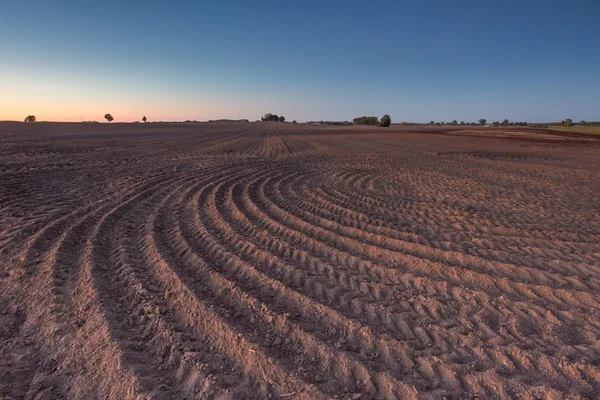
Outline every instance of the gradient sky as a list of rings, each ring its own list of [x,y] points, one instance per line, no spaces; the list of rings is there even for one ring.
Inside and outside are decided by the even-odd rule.
[[[391,114],[393,121],[503,120],[600,120],[600,1],[486,1],[253,1],[54,1],[0,0],[0,120],[22,120],[27,114],[35,114],[39,120],[58,121],[102,120],[105,113],[111,112],[116,122],[138,120],[145,114],[150,120],[241,118],[255,120],[267,112],[285,115],[288,120],[349,120],[357,116]]]

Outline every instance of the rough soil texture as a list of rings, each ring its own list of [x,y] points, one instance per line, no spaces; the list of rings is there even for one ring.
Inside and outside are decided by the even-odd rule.
[[[269,123],[108,125],[0,123],[0,398],[21,399],[233,398],[350,399],[482,398],[523,399],[597,398],[600,386],[600,147],[597,141],[543,131],[393,128],[333,127]]]

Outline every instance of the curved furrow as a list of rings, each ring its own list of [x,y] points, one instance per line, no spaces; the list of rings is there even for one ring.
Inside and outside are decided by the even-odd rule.
[[[156,303],[161,303],[156,293],[161,292],[150,284],[148,289],[141,283],[146,276],[135,274],[141,267],[129,250],[138,223],[135,219],[136,214],[145,218],[149,212],[143,206],[152,207],[152,202],[165,195],[172,186],[200,175],[195,170],[181,176],[172,177],[154,186],[140,192],[133,198],[121,203],[98,221],[88,242],[84,261],[89,274],[92,295],[98,299],[102,313],[108,324],[108,334],[115,343],[120,362],[136,379],[138,389],[150,396],[160,396],[168,386],[164,383],[176,379],[162,373],[157,359],[143,349],[153,341],[169,335],[168,325],[162,318],[156,317],[152,322],[141,327],[136,322],[136,318],[145,319],[145,314],[140,315],[140,310],[154,310]],[[202,171],[207,177],[224,169],[218,167]]]
[[[336,208],[334,212],[327,212],[327,208],[331,206],[328,202],[319,202],[305,186],[296,190],[297,184],[280,182],[279,193],[285,193],[288,204],[293,204],[304,216],[310,215],[313,220],[327,221],[327,224],[338,232],[342,230],[347,236],[359,238],[358,232],[366,235],[371,234],[372,241],[365,241],[396,252],[400,252],[424,259],[445,263],[447,265],[462,267],[469,265],[470,269],[480,265],[485,268],[476,268],[483,273],[500,278],[508,277],[512,280],[517,280],[528,283],[541,283],[554,289],[570,286],[574,283],[578,286],[571,288],[582,292],[595,293],[597,287],[587,287],[584,282],[573,280],[573,275],[565,276],[547,271],[548,268],[539,268],[519,267],[509,264],[488,261],[480,257],[453,251],[439,249],[432,247],[430,243],[423,244],[406,241],[395,238],[394,231],[367,223],[352,223],[356,220],[348,215],[349,210]],[[318,226],[325,226],[319,222]]]
[[[88,213],[95,208],[109,207],[101,205],[108,202],[104,197],[82,207],[78,207],[70,211],[59,217],[54,217],[52,221],[37,229],[35,232],[28,234],[28,237],[20,247],[14,257],[23,260],[23,266],[29,267],[26,271],[27,276],[35,273],[35,268],[31,267],[42,262],[42,258],[46,256],[49,251],[57,246],[57,242],[73,224],[72,218],[80,220],[82,216]],[[152,178],[144,183],[140,183],[126,189],[126,193],[121,194],[122,198],[135,195],[138,191],[156,184],[158,180],[163,179],[164,175]]]
[[[276,315],[263,308],[256,307],[258,303],[235,285],[208,267],[205,260],[198,255],[187,245],[185,235],[180,228],[179,221],[167,212],[172,207],[182,207],[181,199],[188,189],[162,208],[154,223],[154,234],[147,237],[148,247],[147,258],[157,269],[157,274],[168,288],[168,300],[173,302],[173,312],[180,314],[190,327],[194,328],[209,346],[205,351],[227,358],[233,367],[244,377],[249,379],[257,384],[265,397],[270,393],[275,394],[289,391],[304,393],[312,398],[324,396],[309,383],[302,382],[293,368],[297,352],[294,350],[293,356],[287,359],[269,345],[268,338],[274,336],[276,328],[270,324],[280,325],[280,321],[274,322]],[[257,328],[262,330],[261,334],[256,333]]]
[[[386,264],[399,265],[416,273],[440,274],[448,279],[467,283],[473,285],[478,285],[482,282],[491,281],[492,285],[501,288],[503,283],[511,280],[505,277],[495,277],[484,272],[474,271],[470,264],[464,261],[467,257],[460,254],[452,260],[463,267],[451,267],[447,265],[442,266],[438,263],[429,261],[388,249],[388,243],[393,242],[389,238],[368,234],[356,229],[340,228],[333,221],[324,220],[297,209],[284,198],[277,190],[276,185],[272,185],[268,194],[260,191],[261,200],[265,202],[272,211],[287,216],[283,219],[288,219],[301,227],[322,237],[325,241],[329,240],[334,243],[343,243],[349,248],[353,248],[378,261]],[[575,291],[575,299],[570,291],[563,289],[552,289],[543,285],[515,282],[514,287],[520,295],[531,296],[533,301],[539,298],[549,301],[561,306],[567,305],[576,307],[583,306],[596,308],[599,304],[594,294],[579,291]],[[511,289],[506,294],[510,295],[515,290]],[[269,196],[273,196],[274,202]]]
[[[513,299],[513,303],[516,300],[515,304],[520,304],[525,309],[532,307],[531,301],[526,297],[518,297],[515,299]],[[500,289],[504,289],[503,291],[506,293],[511,293],[511,287],[507,285],[502,287],[502,281],[498,284]],[[289,216],[280,217],[274,216],[276,217],[270,216],[273,218],[286,221],[287,224],[290,220]],[[521,335],[516,333],[519,332],[515,330],[511,334],[522,339],[526,339]],[[324,242],[330,244],[336,242],[330,237]],[[510,313],[515,313],[514,304],[509,307]],[[263,197],[262,202],[267,203],[269,202]],[[519,294],[513,291],[514,295],[520,296]],[[446,278],[442,281],[452,281]],[[255,201],[258,205],[262,201]],[[529,293],[529,297],[533,296],[533,293]],[[478,283],[476,286],[477,287],[481,286]],[[484,294],[486,298],[489,294]],[[589,324],[590,320],[588,319],[587,323]],[[495,293],[494,296],[498,296]],[[527,342],[531,342],[528,339]]]
[[[248,393],[231,388],[231,384],[214,378],[227,373],[224,363],[216,363],[208,357],[212,352],[212,344],[206,341],[207,335],[206,329],[200,333],[191,328],[198,314],[189,312],[189,305],[181,308],[182,283],[172,280],[173,272],[165,271],[164,261],[158,257],[153,237],[159,212],[179,191],[200,179],[208,179],[200,174],[195,174],[177,183],[177,186],[163,189],[156,200],[148,202],[136,208],[133,215],[124,218],[119,242],[115,251],[116,283],[135,290],[127,290],[124,295],[124,302],[127,306],[129,319],[122,323],[130,326],[130,333],[137,335],[127,339],[135,344],[135,351],[149,353],[154,357],[142,364],[147,368],[152,368],[162,372],[161,386],[181,389],[176,396],[213,395],[228,393],[237,398],[248,397]],[[228,378],[241,383],[241,378]],[[135,360],[140,364],[139,353]],[[211,179],[214,175],[204,174]],[[205,318],[209,317],[210,313],[205,313]]]
[[[136,378],[136,391],[140,391],[149,397],[161,393],[163,381],[160,376],[151,366],[155,363],[151,356],[143,351],[143,332],[131,331],[129,318],[133,313],[133,304],[129,302],[130,290],[134,290],[136,286],[123,288],[124,282],[120,282],[123,264],[121,259],[123,252],[118,243],[119,235],[123,233],[123,227],[124,219],[138,207],[145,202],[160,194],[167,185],[175,183],[175,178],[171,178],[155,186],[140,192],[134,197],[120,204],[111,210],[100,219],[93,228],[88,239],[83,259],[89,286],[86,291],[88,296],[93,296],[98,300],[93,302],[101,310],[101,314],[107,326],[106,330],[120,364],[130,374]],[[143,290],[138,296],[143,296]]]
[[[499,226],[488,219],[483,220],[470,213],[463,213],[464,220],[461,224],[463,233],[461,237],[455,226],[443,227],[442,223],[444,216],[439,214],[423,219],[418,219],[410,216],[415,212],[415,208],[405,205],[402,214],[398,211],[383,207],[384,203],[363,200],[355,194],[347,195],[335,190],[335,185],[320,185],[314,190],[338,206],[350,207],[354,210],[359,210],[361,218],[369,217],[377,221],[376,226],[380,224],[393,229],[402,220],[402,231],[409,231],[403,234],[412,239],[415,235],[423,241],[423,237],[434,238],[439,241],[441,237],[451,237],[453,242],[464,242],[470,250],[480,254],[483,248],[492,249],[492,254],[486,251],[485,256],[495,256],[494,252],[501,253],[497,255],[500,262],[508,254],[503,250],[508,249],[512,252],[515,246],[522,248],[527,251],[532,248],[535,253],[531,255],[531,262],[542,268],[551,268],[551,270],[566,268],[567,272],[573,269],[565,267],[558,268],[536,261],[541,257],[550,258],[552,262],[558,259],[591,263],[584,268],[591,272],[600,259],[599,255],[592,255],[595,248],[591,242],[576,242],[564,241],[558,242],[554,239],[541,239],[520,229],[509,228],[506,224]],[[582,256],[576,254],[581,251],[583,245],[589,252]],[[424,231],[425,227],[435,227]],[[408,225],[412,219],[414,225]],[[385,206],[389,206],[389,199]],[[478,237],[475,242],[473,237]]]
[[[290,246],[265,232],[258,231],[255,225],[251,224],[237,208],[233,200],[234,191],[237,186],[242,190],[244,185],[243,180],[235,179],[231,183],[225,182],[216,189],[214,197],[222,200],[215,203],[219,217],[218,222],[214,225],[216,234],[220,237],[230,251],[266,274],[280,281],[285,285],[326,305],[341,309],[348,308],[348,301],[355,299],[357,304],[361,304],[361,309],[353,310],[362,313],[366,311],[371,318],[377,320],[380,316],[382,304],[378,306],[370,303],[380,303],[386,297],[390,297],[389,289],[384,285],[373,284],[373,287],[367,284],[362,287],[363,294],[357,290],[359,285],[358,280],[354,281],[354,287],[350,289],[351,293],[343,293],[339,292],[340,285],[331,266],[323,263],[319,260]],[[372,297],[372,292],[379,294],[376,298]],[[262,172],[259,176],[263,177],[269,175]],[[402,358],[402,353],[395,356]],[[325,269],[329,273],[322,274]],[[347,299],[341,298],[345,294]],[[366,304],[360,300],[367,300]],[[345,325],[341,323],[337,328]],[[307,265],[310,272],[306,271]],[[329,281],[330,285],[325,284]]]
[[[44,237],[57,233],[57,229],[64,229],[54,240],[50,240],[51,245],[30,281],[31,293],[47,293],[43,296],[34,296],[27,304],[28,310],[28,323],[37,326],[36,336],[45,352],[53,355],[54,361],[61,371],[57,373],[64,376],[75,373],[82,368],[86,371],[86,375],[97,382],[99,388],[102,384],[96,379],[104,373],[101,367],[103,363],[119,363],[118,353],[111,340],[105,336],[108,328],[101,312],[93,303],[88,296],[80,297],[81,284],[86,278],[86,272],[79,267],[83,263],[89,232],[89,227],[115,205],[109,203],[88,212],[75,221],[70,221],[62,228],[62,221],[41,233],[37,240],[45,241]],[[112,387],[108,390],[115,395],[124,396],[132,393],[136,384],[135,377],[125,370],[112,368]],[[82,396],[95,390],[94,386],[82,386],[74,385],[70,387],[62,387],[63,395]],[[89,344],[100,342],[107,350],[100,353]],[[74,344],[65,348],[62,342],[68,339]],[[85,355],[95,354],[94,360],[87,359]],[[91,334],[90,325],[95,325]],[[34,256],[38,250],[32,250]],[[43,314],[38,313],[43,309]]]
[[[262,228],[250,222],[233,201],[235,188],[229,188],[225,197],[221,214],[230,225],[236,227],[241,236],[228,235],[228,242],[236,244],[236,252],[255,259],[256,263],[267,263],[272,270],[277,263],[291,264],[302,271],[293,270],[285,275],[287,286],[294,287],[317,289],[318,300],[333,305],[342,312],[349,312],[351,317],[355,318],[362,314],[362,324],[375,324],[374,329],[383,329],[403,340],[419,339],[419,335],[414,332],[404,320],[407,319],[414,325],[425,327],[439,322],[449,314],[446,306],[431,297],[425,308],[409,313],[398,320],[399,315],[406,313],[406,309],[398,309],[397,303],[418,294],[410,286],[404,286],[402,282],[394,283],[386,283],[360,273],[356,274],[352,269],[344,268],[344,263],[348,262],[353,266],[358,262],[349,257],[345,260],[335,259],[324,260],[337,263],[336,269],[330,264],[300,249],[297,243],[285,241],[285,235],[274,236]],[[408,343],[412,346],[428,347],[431,343],[427,338],[425,342]],[[438,337],[446,337],[446,332],[438,332]],[[442,347],[436,347],[444,352],[446,347],[442,341]],[[265,250],[266,254],[258,254],[257,249]],[[277,260],[273,260],[274,253],[278,255]],[[252,241],[249,245],[245,244],[248,240]],[[230,213],[230,217],[225,216]]]
[[[280,283],[272,280],[246,263],[234,254],[225,249],[209,234],[217,228],[214,224],[204,228],[203,224],[210,220],[210,215],[198,214],[199,210],[195,210],[194,214],[188,216],[185,221],[192,219],[195,226],[184,235],[192,247],[198,249],[210,249],[202,255],[210,266],[228,279],[232,280],[244,290],[267,304],[280,314],[287,314],[295,315],[299,313],[302,318],[310,322],[310,330],[318,331],[318,324],[322,320],[314,320],[318,315],[326,311],[323,307],[312,303],[305,298],[290,291]],[[306,342],[308,349],[316,349],[312,357],[318,362],[323,362],[323,372],[333,369],[334,376],[343,381],[339,382],[330,381],[330,385],[344,384],[350,388],[354,388],[358,385],[371,385],[370,380],[365,380],[366,373],[362,367],[349,359],[343,354],[337,355],[327,348],[320,345],[318,340],[311,339],[313,335],[305,332],[298,327],[297,331],[298,339]],[[393,383],[385,373],[377,373],[376,383],[380,391],[386,392],[391,388],[402,386],[399,382]],[[207,187],[193,197],[202,202],[202,211],[207,205],[207,193],[211,187]],[[353,376],[362,377],[357,382]]]
[[[377,323],[385,324],[389,327],[395,317],[382,302],[382,300],[396,302],[400,299],[381,299],[381,292],[390,294],[390,290],[385,286],[381,289],[365,283],[360,286],[361,291],[351,289],[346,299],[351,299],[351,307],[344,298],[336,298],[335,292],[341,285],[333,277],[335,273],[330,265],[308,268],[313,274],[309,276],[281,263],[294,262],[295,267],[306,264],[313,264],[305,261],[312,256],[299,255],[297,249],[289,251],[294,247],[287,245],[279,246],[279,252],[286,255],[275,260],[267,251],[260,254],[260,244],[256,245],[256,236],[252,234],[254,241],[249,244],[244,238],[230,232],[224,234],[224,242],[229,243],[236,243],[232,250],[254,265],[266,264],[269,268],[264,272],[282,281],[285,285],[325,303],[333,305],[343,313],[348,312],[354,317],[361,314],[361,309],[367,310],[367,314],[372,316],[360,322],[372,326],[374,320],[378,321],[374,326],[375,330],[381,330]],[[431,317],[426,313],[421,313],[421,317],[429,318],[429,322],[425,321],[421,324],[417,321],[418,315],[411,316],[409,320],[412,324],[423,325],[423,328],[416,327],[415,334],[404,320],[400,320],[400,331],[407,339],[423,338],[427,324],[431,330]],[[411,343],[411,348],[429,349],[432,343],[426,335],[425,341],[419,344]],[[442,349],[436,344],[435,349],[444,353],[448,351],[440,338],[446,335],[438,330],[436,343],[442,342]],[[440,370],[451,370],[436,356],[436,361]],[[223,217],[232,208],[228,207],[229,202],[226,194],[223,208],[228,211],[222,212]],[[276,238],[265,239],[264,235],[259,241],[263,244],[277,242]],[[434,304],[428,303],[436,314],[440,312],[440,303]],[[240,229],[240,233],[250,232],[254,226],[247,226]],[[389,344],[395,341],[388,337],[378,337]],[[321,267],[321,271],[329,269],[329,276],[324,276],[318,272]],[[387,349],[377,349],[381,352],[388,353]],[[333,291],[327,286],[338,286]],[[453,365],[455,369],[460,370],[460,366]],[[233,189],[229,188],[227,192],[231,193]],[[332,285],[325,285],[328,280]],[[275,246],[270,246],[271,252]],[[320,278],[318,282],[313,277]],[[425,358],[420,360],[425,363]]]
[[[495,336],[504,337],[509,341],[519,340],[525,343],[531,343],[533,342],[521,334],[519,326],[508,326],[504,329],[504,325],[495,323],[493,319],[489,326],[496,326],[491,331],[498,334],[492,334],[491,341],[498,342],[492,338]],[[533,306],[525,300],[521,300],[516,303],[521,308],[515,308],[515,304],[502,300],[505,304],[504,311],[500,314],[503,320],[510,320],[515,315],[519,316],[519,320],[526,320],[529,318],[526,311]],[[455,299],[458,304],[471,304],[474,299],[477,303],[479,307],[487,307],[485,306],[496,301],[488,297],[489,295],[483,292],[471,294],[465,294],[459,294],[459,297]],[[475,325],[467,318],[458,320],[465,327],[460,329],[464,334],[468,334],[472,329],[486,327],[486,320],[480,321]],[[434,339],[430,339],[427,334],[432,335],[431,326],[424,330],[416,329],[426,343],[435,343]],[[281,231],[274,230],[274,233],[284,236]],[[346,257],[342,256],[337,259],[339,261],[346,260]],[[457,295],[456,290],[452,289],[452,297]],[[537,307],[543,315],[544,310],[538,306]],[[414,277],[410,277],[411,282],[415,280]],[[412,284],[418,289],[419,285]],[[450,324],[449,328],[453,328],[453,324]],[[444,285],[444,281],[439,282]],[[501,328],[499,332],[497,328]],[[527,372],[527,369],[522,370]]]
[[[437,207],[428,207],[419,211],[430,213],[429,220],[435,220],[439,217],[443,220],[447,217],[438,211],[447,204],[464,204],[464,208],[473,204],[477,204],[479,200],[486,200],[486,208],[492,209],[498,206],[488,200],[494,198],[505,197],[503,193],[493,191],[489,188],[478,183],[477,189],[473,188],[467,193],[462,189],[463,185],[458,184],[454,179],[443,185],[438,179],[428,182],[432,179],[426,179],[418,175],[414,168],[397,175],[399,181],[408,183],[412,187],[417,187],[421,188],[416,199],[423,204],[437,204]],[[398,200],[376,191],[368,190],[352,184],[356,178],[347,181],[340,181],[343,189],[354,197],[364,200],[368,203],[379,202],[393,209]],[[540,229],[535,220],[526,213],[518,213],[519,220],[507,220],[506,215],[502,216],[503,227],[507,229],[522,227],[516,235],[527,235],[533,231],[537,237],[544,237],[548,233],[545,229]],[[576,234],[576,241],[593,242],[599,235],[586,235]],[[472,194],[474,190],[477,193],[488,193],[492,196],[480,196],[476,198],[466,199],[467,194]],[[349,170],[349,174],[355,173],[359,178],[370,172],[362,170]],[[564,229],[560,231],[560,240],[573,240],[565,236]],[[530,206],[524,199],[524,204],[519,204],[524,210]],[[531,218],[531,223],[524,223],[523,217]],[[399,211],[403,211],[404,205],[401,200]],[[469,178],[469,185],[477,184]],[[340,185],[332,185],[334,189]],[[343,163],[345,170],[347,163]],[[512,209],[519,209],[518,206]],[[553,234],[559,233],[555,231]]]
[[[296,242],[287,241],[285,236],[277,236],[251,222],[241,206],[237,205],[234,199],[242,197],[250,182],[240,182],[224,189],[223,202],[218,204],[223,221],[228,225],[221,228],[225,235],[233,240],[226,241],[235,244],[235,252],[249,258],[250,263],[266,263],[281,272],[286,285],[306,290],[319,301],[329,303],[336,308],[352,313],[354,318],[362,314],[362,323],[384,324],[403,340],[408,339],[406,333],[394,326],[392,309],[397,295],[404,290],[411,290],[400,283],[389,283],[360,271],[350,271],[346,268],[336,268],[328,262],[332,259],[323,259],[316,253],[311,253],[304,250],[305,246],[298,245],[304,241],[300,236]],[[443,307],[436,307],[436,313],[443,313]]]
[[[335,246],[344,251],[349,252],[360,258],[365,257],[372,259],[376,262],[381,262],[388,265],[390,261],[388,258],[376,255],[381,250],[377,248],[374,249],[375,257],[366,250],[372,250],[367,246],[362,246],[357,249],[355,245],[347,238],[338,237],[325,230],[323,235],[321,230],[284,211],[272,203],[264,194],[260,189],[265,186],[263,183],[259,187],[252,189],[257,191],[253,194],[254,198],[252,201],[256,203],[270,218],[282,221],[289,229],[302,231],[303,227],[307,227],[310,234],[303,232],[308,236],[312,237],[323,243],[338,243],[342,246]],[[417,274],[422,274],[428,270],[422,268],[416,271]],[[398,265],[404,266],[408,264],[405,262]],[[417,259],[416,265],[420,265]]]
[[[101,372],[83,356],[81,352],[90,351],[89,340],[78,340],[86,329],[85,321],[101,319],[97,310],[86,310],[78,315],[73,312],[79,307],[79,302],[74,302],[82,273],[81,268],[83,249],[88,229],[102,214],[114,206],[114,202],[100,200],[74,210],[44,226],[28,238],[16,256],[21,260],[24,274],[19,277],[27,283],[28,290],[22,296],[26,331],[22,334],[34,340],[42,358],[51,358],[56,369],[55,374],[65,378],[70,374],[76,374],[82,368],[92,374]],[[63,396],[94,390],[90,386],[83,387],[62,385],[59,389]],[[133,196],[141,188],[153,183],[134,185],[125,189],[124,197]],[[131,389],[134,377],[126,378],[123,373],[123,385]],[[68,338],[71,345],[65,348],[63,343]],[[29,379],[26,372],[22,379]],[[115,383],[121,380],[115,376]],[[40,368],[39,362],[37,366],[39,374]]]
[[[227,242],[237,242],[237,240],[231,240],[234,238],[229,237],[225,237],[224,241],[225,240]],[[293,285],[287,282],[284,282],[289,286],[293,286]],[[437,363],[439,363],[441,362],[438,358],[437,361]],[[421,359],[421,363],[423,363],[426,361],[422,360]],[[443,367],[443,365],[439,367],[441,370]],[[241,246],[243,247],[247,247],[246,246],[242,244]],[[450,370],[448,369],[443,369],[444,370]],[[239,250],[242,252],[243,252],[243,250]]]
[[[456,221],[448,220],[445,226],[440,224],[447,219],[446,213],[451,210],[441,208],[441,204],[433,196],[425,197],[420,193],[417,201],[407,201],[400,196],[400,200],[380,195],[372,190],[361,194],[361,189],[354,187],[345,187],[347,194],[339,191],[336,184],[326,187],[330,190],[336,191],[346,197],[356,201],[360,201],[367,206],[367,211],[374,205],[384,209],[386,213],[390,211],[396,211],[401,220],[408,218],[407,221],[415,221],[421,224],[429,222],[430,227],[435,228],[434,235],[440,232],[451,233],[458,229],[465,230],[463,226],[452,226]],[[546,233],[538,229],[537,226],[527,225],[517,222],[501,221],[497,219],[492,221],[477,219],[477,223],[468,222],[475,216],[467,213],[462,215],[469,218],[461,223],[467,223],[468,231],[481,231],[484,227],[489,230],[491,222],[500,235],[511,233],[514,237],[545,238],[552,241],[553,237],[545,237]],[[406,208],[418,204],[428,204],[431,203],[438,203],[437,207],[414,208],[410,211],[422,213],[416,217],[405,215]],[[561,240],[574,240],[578,242],[593,243],[593,237],[582,236],[578,235],[576,238],[561,236]],[[477,202],[464,202],[463,210]],[[422,186],[422,182],[411,182],[414,187]],[[440,223],[432,223],[438,219]],[[406,179],[405,175],[400,179]],[[486,229],[481,232],[486,233]]]
[[[426,221],[435,221],[439,218],[441,222],[447,220],[445,213],[452,210],[443,207],[454,204],[459,205],[461,210],[483,202],[486,212],[493,211],[498,207],[498,199],[509,198],[506,193],[495,191],[480,185],[476,191],[485,194],[472,199],[467,198],[464,190],[460,189],[463,185],[458,184],[453,180],[444,185],[438,180],[428,182],[421,178],[413,180],[410,179],[411,174],[414,175],[415,171],[409,171],[397,178],[409,182],[411,186],[421,188],[417,198],[419,204],[435,204],[437,207],[427,207],[418,210]],[[596,234],[573,233],[566,231],[563,225],[559,231],[554,230],[551,237],[546,227],[540,227],[537,222],[540,216],[537,209],[530,209],[530,202],[524,199],[518,204],[513,204],[509,207],[503,204],[502,209],[505,213],[507,209],[521,211],[514,214],[514,218],[509,219],[510,215],[502,215],[502,220],[494,219],[494,224],[508,231],[516,232],[514,235],[535,238],[544,238],[548,240],[558,239],[566,241],[593,243],[600,239],[600,235]],[[352,193],[352,197],[365,198],[369,204],[375,201],[383,203],[389,208],[403,211],[403,202],[396,206],[396,201],[382,194],[346,184],[345,189],[347,193]],[[450,219],[448,225],[452,229],[465,230],[461,225],[455,225]],[[468,222],[472,215],[468,215],[468,220],[459,222],[474,226],[477,230],[477,225]],[[576,225],[572,225],[572,232],[579,232]],[[442,228],[437,224],[430,224],[437,228]],[[475,190],[471,188],[467,193],[471,193]],[[470,184],[474,183],[469,179]],[[537,197],[534,203],[538,202]],[[534,219],[533,215],[538,215]]]
[[[410,226],[403,222],[400,231],[398,222],[403,221],[407,213],[411,214],[412,210],[406,207],[404,213],[381,208],[381,205],[367,204],[353,196],[336,193],[333,185],[318,185],[311,193],[333,212],[341,212],[341,215],[355,214],[355,220],[370,224],[372,233],[387,227],[388,235],[396,239],[424,244],[428,242],[437,244],[440,249],[448,248],[448,243],[454,246],[454,250],[479,254],[485,249],[484,255],[502,262],[508,261],[517,262],[522,254],[532,248],[535,253],[530,256],[530,263],[541,269],[545,268],[566,275],[575,275],[582,267],[587,274],[600,273],[600,267],[595,266],[600,262],[600,255],[593,256],[594,247],[592,243],[583,243],[557,242],[553,240],[519,236],[517,230],[508,235],[507,228],[501,227],[497,233],[493,231],[497,229],[488,221],[478,220],[463,227],[466,232],[462,234],[448,227],[445,233],[439,231],[439,217],[436,224],[428,221],[427,225],[436,226],[436,231],[428,229],[424,231],[424,223],[417,226]],[[450,237],[453,242],[441,242],[440,233],[445,237]],[[576,267],[566,263],[579,260],[583,265]],[[582,256],[574,253],[582,251],[582,246],[589,252]],[[466,214],[465,219],[475,217]],[[539,262],[540,257],[545,260]]]

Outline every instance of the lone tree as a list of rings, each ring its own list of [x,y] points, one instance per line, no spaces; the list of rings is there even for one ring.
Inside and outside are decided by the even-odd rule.
[[[36,122],[36,117],[33,115],[28,115],[24,120],[24,122]]]
[[[111,114],[107,113],[104,117],[109,123],[114,120],[113,116]]]
[[[561,121],[561,124],[564,126],[569,127],[573,125],[572,119],[567,118],[566,120]]]
[[[508,119],[507,119],[503,120],[503,121],[501,125],[504,126],[508,126],[509,124],[509,123]]]
[[[480,125],[485,125],[487,121],[486,119],[480,119],[479,122]]]
[[[283,116],[279,116],[279,122],[285,122],[285,117]]]
[[[379,127],[389,127],[391,124],[391,117],[387,114],[385,114],[381,119],[377,125]]]
[[[147,120],[146,116],[143,116],[142,120],[145,124],[147,121]]]

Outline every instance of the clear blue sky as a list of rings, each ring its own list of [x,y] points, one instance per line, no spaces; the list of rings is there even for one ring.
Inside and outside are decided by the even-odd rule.
[[[152,120],[239,118],[257,119],[267,111],[284,115],[290,120],[346,120],[361,115],[391,114],[393,121],[466,120],[541,120],[600,120],[600,1],[305,1],[175,1],[54,1],[0,0],[0,119],[22,119],[28,114],[35,114],[39,120],[101,120],[105,112],[111,112],[117,121],[139,120],[145,114]]]

